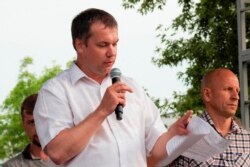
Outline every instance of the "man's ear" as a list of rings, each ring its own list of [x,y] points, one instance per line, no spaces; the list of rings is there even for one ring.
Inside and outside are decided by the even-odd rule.
[[[75,48],[77,52],[83,52],[83,50],[85,46],[84,42],[82,41],[84,40],[76,39],[75,38],[74,45],[75,43]]]
[[[211,97],[211,89],[209,88],[204,88],[203,91],[203,97],[204,101],[210,101]]]

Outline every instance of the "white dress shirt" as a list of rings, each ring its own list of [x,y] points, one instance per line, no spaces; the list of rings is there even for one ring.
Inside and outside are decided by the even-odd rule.
[[[100,129],[96,132],[82,152],[75,157],[64,166],[73,167],[146,167],[146,157],[150,152],[159,136],[166,131],[158,110],[154,104],[145,93],[143,88],[136,83],[133,79],[121,75],[121,81],[132,87],[133,93],[126,92],[126,105],[123,109],[123,119],[120,121],[116,120],[115,112],[107,117],[102,124]],[[34,115],[37,132],[43,148],[62,130],[73,127],[86,118],[89,114],[95,110],[100,103],[107,88],[112,84],[109,76],[105,78],[101,84],[96,82],[87,76],[74,64],[71,68],[63,72],[54,78],[45,83],[40,91],[35,108]],[[51,162],[51,166],[56,166]],[[72,139],[69,136],[68,140]]]

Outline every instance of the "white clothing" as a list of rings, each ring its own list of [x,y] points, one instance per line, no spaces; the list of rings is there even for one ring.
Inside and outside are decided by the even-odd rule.
[[[108,116],[106,120],[102,123],[101,127],[91,139],[89,143],[80,154],[74,158],[64,166],[75,167],[146,167],[146,157],[152,149],[159,136],[166,131],[166,129],[160,117],[160,114],[153,102],[148,97],[145,93],[142,87],[137,84],[133,79],[121,75],[121,81],[132,87],[133,93],[126,93],[126,105],[123,109],[123,119],[120,121],[116,120],[115,112]],[[37,132],[43,148],[61,131],[66,128],[70,128],[76,125],[87,117],[90,113],[94,111],[100,103],[103,96],[107,88],[112,84],[109,76],[104,79],[101,85],[85,75],[74,63],[71,68],[63,72],[54,78],[48,81],[40,90],[34,111],[34,116],[36,124]],[[72,139],[69,136],[68,140]]]

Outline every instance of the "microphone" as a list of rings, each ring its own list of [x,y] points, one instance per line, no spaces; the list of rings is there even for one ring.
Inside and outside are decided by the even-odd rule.
[[[121,73],[121,72],[119,68],[113,68],[110,73],[110,76],[112,80],[112,84],[113,84],[120,81]],[[122,120],[123,110],[123,108],[121,104],[119,103],[115,109],[115,112],[117,120]]]

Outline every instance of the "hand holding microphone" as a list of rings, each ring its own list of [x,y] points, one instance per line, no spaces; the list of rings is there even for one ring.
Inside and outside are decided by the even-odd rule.
[[[112,80],[112,84],[117,83],[115,82],[120,82],[121,73],[120,69],[116,68],[113,68],[110,73],[110,76]],[[115,109],[115,112],[117,120],[122,120],[123,112],[123,108],[122,104],[119,103]],[[127,91],[131,92],[133,91],[129,88],[123,90],[124,92]]]
[[[121,73],[120,69],[116,68],[113,68],[110,73],[110,76],[112,80],[112,84],[113,84],[120,81]],[[121,104],[119,103],[116,108],[115,111],[116,116],[117,120],[122,120],[123,110],[123,108]]]

